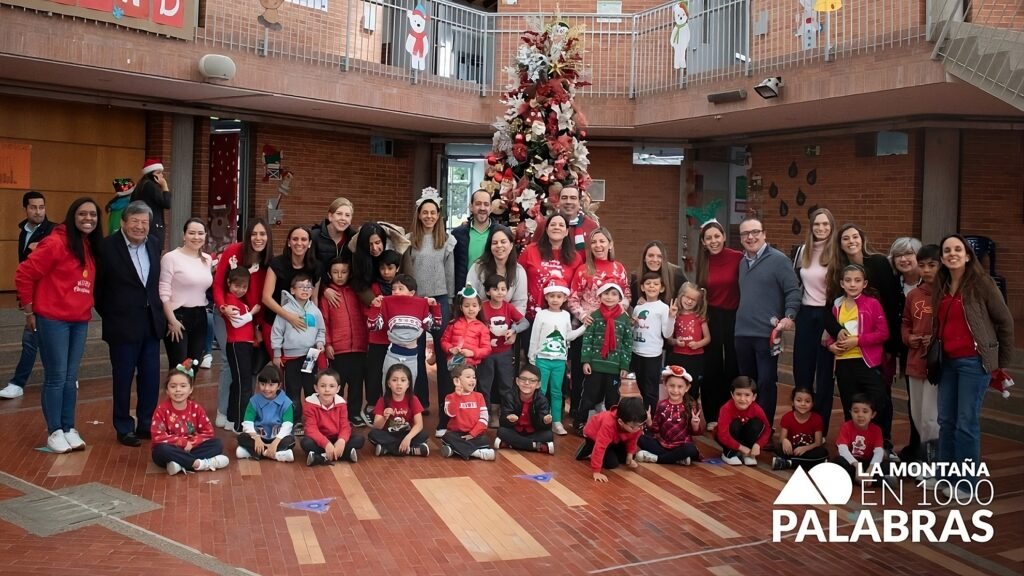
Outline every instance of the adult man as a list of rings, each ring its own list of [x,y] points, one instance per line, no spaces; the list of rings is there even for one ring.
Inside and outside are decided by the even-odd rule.
[[[34,191],[24,193],[22,202],[26,217],[19,225],[18,258],[19,263],[25,261],[42,239],[49,235],[55,224],[46,218],[45,199],[41,193]],[[23,332],[22,339],[22,353],[15,370],[15,374],[4,389],[0,390],[0,398],[11,399],[22,396],[35,362],[38,346],[36,333],[26,328]]]
[[[562,188],[559,197],[559,211],[566,216],[569,226],[569,236],[578,251],[585,250],[588,243],[590,233],[598,227],[598,223],[592,218],[588,217],[582,209],[580,191],[573,185]]]
[[[161,337],[166,333],[166,322],[158,292],[158,282],[160,274],[160,255],[159,240],[149,234],[153,211],[144,202],[134,201],[122,212],[122,230],[107,237],[101,246],[96,295],[96,307],[103,320],[103,339],[109,345],[113,383],[113,422],[119,442],[126,446],[138,447],[141,439],[150,439],[150,425],[159,395]],[[137,378],[137,397],[136,420],[130,414],[132,380]]]
[[[471,195],[470,202],[471,217],[469,221],[454,229],[451,234],[456,238],[456,245],[454,251],[455,286],[459,289],[466,285],[466,280],[470,266],[484,253],[493,222],[491,218],[491,202],[490,195],[486,190],[478,189]]]
[[[780,330],[791,330],[801,302],[801,290],[791,262],[783,253],[767,244],[763,224],[759,218],[749,215],[739,226],[741,241],[744,248],[744,259],[740,261],[739,277],[740,301],[736,316],[735,335],[737,361],[740,374],[757,380],[757,400],[770,422],[774,423],[777,395],[776,391],[778,356],[772,354],[771,338],[774,320]]]

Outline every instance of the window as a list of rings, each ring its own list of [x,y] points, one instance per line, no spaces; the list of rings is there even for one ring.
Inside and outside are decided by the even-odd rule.
[[[328,9],[328,0],[286,0],[287,2],[301,6],[314,9],[319,10],[326,12]]]

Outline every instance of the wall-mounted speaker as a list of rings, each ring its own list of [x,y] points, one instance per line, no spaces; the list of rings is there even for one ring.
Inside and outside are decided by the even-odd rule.
[[[746,100],[747,94],[744,88],[730,91],[715,93],[711,93],[707,95],[708,102],[716,104],[720,103],[735,102]]]
[[[201,57],[199,61],[199,70],[203,77],[208,80],[231,80],[235,76],[236,70],[236,66],[232,59],[226,56],[214,54],[208,54]]]

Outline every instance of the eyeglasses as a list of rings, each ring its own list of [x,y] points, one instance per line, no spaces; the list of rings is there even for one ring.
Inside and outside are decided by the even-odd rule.
[[[760,236],[763,230],[751,230],[744,232],[739,232],[739,235],[743,238],[754,238]]]
[[[517,381],[518,380],[525,383],[534,384],[538,383],[541,381],[537,378],[533,377],[529,378],[517,377]]]

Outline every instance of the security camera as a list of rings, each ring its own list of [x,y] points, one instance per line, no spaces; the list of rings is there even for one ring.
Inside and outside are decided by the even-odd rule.
[[[784,85],[781,77],[770,77],[757,84],[754,89],[762,98],[767,99],[775,98],[779,96],[781,87]]]

